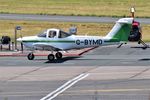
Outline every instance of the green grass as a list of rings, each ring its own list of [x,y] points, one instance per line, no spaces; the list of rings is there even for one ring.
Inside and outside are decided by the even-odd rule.
[[[13,13],[38,14],[48,14],[57,15],[55,14],[62,15],[77,15],[96,16],[110,16],[114,17],[123,16],[130,16],[130,10],[129,10],[131,6],[135,6],[136,8],[137,14],[136,12],[136,17],[150,17],[150,4],[149,0],[0,0],[0,13]]]
[[[112,24],[106,24],[90,23],[77,23],[61,22],[51,22],[35,21],[21,21],[5,20],[0,20],[0,36],[7,35],[11,37],[12,38],[14,38],[15,27],[19,25],[20,27],[21,25],[22,29],[21,31],[18,31],[18,35],[19,37],[20,33],[24,36],[28,36],[35,35],[38,33],[39,33],[44,30],[50,28],[56,28],[61,29],[65,31],[68,31],[70,26],[74,25],[77,26],[78,30],[78,34],[81,35],[105,35],[112,26]]]
[[[19,37],[21,32],[22,36],[28,36],[35,35],[40,32],[46,29],[51,28],[57,28],[61,29],[65,31],[68,31],[70,26],[74,25],[77,26],[78,30],[77,34],[80,35],[91,35],[104,36],[110,31],[114,24],[98,23],[77,23],[61,22],[51,22],[35,21],[21,21],[5,20],[0,20],[0,37],[4,35],[10,36],[14,41],[14,30],[15,26],[19,25],[23,28],[22,29],[21,31],[18,31],[18,37]],[[144,41],[150,41],[150,33],[149,35],[150,29],[150,25],[142,25],[143,31],[143,37]]]

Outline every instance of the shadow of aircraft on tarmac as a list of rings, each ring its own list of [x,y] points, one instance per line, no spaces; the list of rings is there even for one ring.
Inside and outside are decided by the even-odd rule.
[[[73,60],[77,58],[81,58],[78,56],[76,57],[63,57],[62,59],[58,59],[53,61],[47,61],[44,63],[61,63],[65,62],[69,60]]]
[[[144,59],[139,59],[139,61],[150,61],[150,58],[142,58]]]

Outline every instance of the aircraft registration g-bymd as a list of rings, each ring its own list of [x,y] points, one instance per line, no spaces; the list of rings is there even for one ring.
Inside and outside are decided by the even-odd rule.
[[[39,49],[51,51],[51,52],[48,56],[48,60],[51,61],[55,60],[56,59],[61,59],[63,55],[62,54],[60,51],[64,51],[74,49],[80,49],[84,48],[101,46],[112,45],[118,45],[118,44],[127,42],[128,40],[129,35],[132,28],[133,18],[122,18],[118,20],[112,29],[107,35],[102,37],[100,36],[83,36],[70,34],[59,29],[48,29],[40,34],[36,36],[30,36],[16,39],[18,40],[16,41],[22,42],[25,47],[32,49]],[[29,60],[33,60],[34,59],[34,55],[32,51],[28,56],[27,56]],[[54,55],[53,51],[56,51],[56,54]]]

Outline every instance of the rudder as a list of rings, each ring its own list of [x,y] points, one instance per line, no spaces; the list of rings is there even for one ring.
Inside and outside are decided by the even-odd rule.
[[[132,26],[133,18],[122,18],[118,20],[112,29],[106,36],[106,38],[111,39],[113,42],[113,40],[116,41],[128,41],[128,39],[130,32],[132,28]]]

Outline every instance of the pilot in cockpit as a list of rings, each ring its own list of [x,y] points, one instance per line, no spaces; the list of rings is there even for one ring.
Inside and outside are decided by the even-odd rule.
[[[56,35],[56,31],[50,31],[49,34],[48,38],[49,37],[50,38],[54,38]]]

